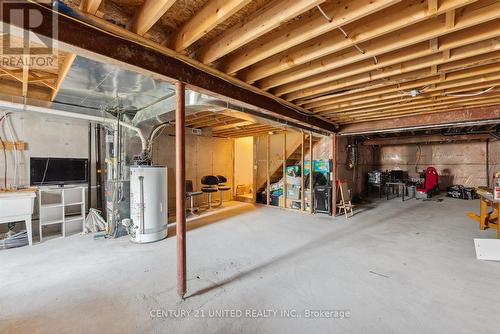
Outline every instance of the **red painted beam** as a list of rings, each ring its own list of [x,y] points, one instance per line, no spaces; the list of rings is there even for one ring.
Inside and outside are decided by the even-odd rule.
[[[416,115],[412,116],[400,117],[392,119],[355,123],[342,126],[339,131],[340,135],[357,134],[364,134],[375,133],[381,131],[388,132],[402,130],[402,129],[415,130],[422,128],[443,125],[448,125],[453,126],[453,123],[480,121],[487,121],[491,119],[492,123],[500,122],[500,100],[498,105],[489,107],[475,108],[464,108],[463,110],[429,114]]]
[[[382,146],[394,145],[415,144],[438,143],[456,142],[461,141],[470,141],[485,140],[493,137],[488,134],[466,134],[464,135],[427,135],[421,136],[401,137],[379,138],[368,139],[363,142],[363,145],[372,146]]]

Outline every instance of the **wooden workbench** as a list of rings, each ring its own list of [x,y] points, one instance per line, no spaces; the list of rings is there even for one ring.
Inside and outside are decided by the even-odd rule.
[[[480,230],[484,230],[487,228],[493,228],[497,230],[497,238],[500,239],[500,230],[499,226],[500,220],[500,200],[495,200],[493,194],[489,189],[481,188],[477,188],[476,191],[480,198],[480,211],[479,215],[470,212],[468,215],[471,218],[479,222]],[[488,213],[488,206],[492,207],[492,211]]]

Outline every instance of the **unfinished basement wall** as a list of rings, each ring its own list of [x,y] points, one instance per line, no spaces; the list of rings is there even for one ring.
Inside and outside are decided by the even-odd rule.
[[[447,143],[417,145],[402,145],[386,146],[380,147],[377,157],[377,162],[375,168],[383,171],[396,169],[408,172],[409,177],[417,177],[419,173],[429,166],[433,166],[438,170],[440,187],[443,191],[448,185],[457,184],[473,187],[482,186],[486,186],[487,182],[486,169],[486,141],[479,142]],[[500,146],[497,140],[490,143],[490,181],[494,171],[500,167],[499,152]]]
[[[313,159],[316,160],[329,160],[332,158],[331,143],[332,142],[331,137],[327,136],[321,136],[319,141],[313,146]],[[308,159],[309,155],[309,149],[307,149],[306,152],[306,159]],[[308,145],[306,145],[306,148],[308,148]]]
[[[201,190],[201,178],[206,175],[224,175],[228,180],[227,185],[233,188],[233,139],[199,136],[186,133],[186,180],[191,180],[195,191]],[[162,135],[155,140],[153,147],[153,163],[157,165],[164,165],[168,167],[168,204],[170,217],[175,213],[175,135]],[[199,205],[206,202],[207,198],[205,194],[195,197],[195,204]],[[228,191],[223,193],[224,200],[232,200],[233,191]],[[218,192],[213,199],[218,200]]]
[[[361,196],[365,191],[368,171],[374,170],[374,153],[373,148],[368,146],[358,145],[357,163],[355,168],[348,168],[348,164],[347,160],[348,156],[348,147],[349,141],[347,137],[337,137],[337,178],[342,181],[347,180],[349,189],[351,189],[354,196]]]
[[[248,191],[252,193],[253,182],[254,148],[254,137],[245,137],[243,138],[236,138],[234,141],[234,181],[235,187],[239,186],[243,186],[248,187]],[[236,194],[236,189],[233,189],[233,193]]]
[[[18,182],[19,186],[29,186],[30,180],[30,157],[78,158],[88,158],[88,122],[79,120],[72,120],[65,118],[27,113],[21,113],[18,112],[9,114],[14,134],[19,141],[23,141],[27,144],[26,151],[18,152],[19,161],[18,178]],[[7,151],[7,185],[13,185],[14,181],[14,151]],[[0,134],[3,140],[11,140],[10,133],[6,121],[3,121],[0,130]],[[4,174],[5,162],[3,156],[3,152],[0,152],[0,187],[3,187],[5,178]],[[0,111],[0,117],[4,113]]]
[[[18,140],[26,143],[26,150],[22,152],[18,152],[18,185],[21,187],[30,185],[30,157],[78,158],[88,158],[88,122],[84,121],[30,113],[12,112],[10,116],[13,131]],[[13,186],[14,182],[14,163],[15,159],[14,151],[6,151],[7,165],[7,187]],[[5,161],[3,152],[0,150],[0,188],[4,188],[5,172]],[[3,140],[11,141],[10,133],[5,120],[0,127],[0,134]],[[5,232],[7,224],[0,224],[0,233]],[[93,173],[92,178],[94,185],[95,179],[95,173]],[[92,197],[95,205],[95,190]],[[38,228],[33,228],[36,235]],[[3,111],[0,111],[0,117],[3,116]],[[92,171],[94,172],[96,168],[92,167]]]
[[[493,184],[493,179],[496,172],[500,172],[500,141],[496,140],[490,140],[489,145],[489,175],[490,185],[492,188]]]

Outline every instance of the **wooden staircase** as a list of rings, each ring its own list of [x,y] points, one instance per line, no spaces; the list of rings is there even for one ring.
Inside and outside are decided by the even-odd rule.
[[[291,151],[291,153],[286,157],[286,161],[288,166],[293,165],[301,165],[301,149],[302,139],[297,142],[292,143],[292,147],[287,147],[287,153]],[[282,164],[280,164],[271,169],[270,174],[270,183],[272,184],[278,182],[283,176],[283,169]],[[265,190],[267,185],[267,181],[265,176],[263,180],[257,180],[256,188],[258,193],[259,193]],[[313,148],[321,139],[313,136]],[[309,149],[305,151],[305,160],[309,160]],[[309,138],[307,135],[305,142],[307,147],[309,143]]]

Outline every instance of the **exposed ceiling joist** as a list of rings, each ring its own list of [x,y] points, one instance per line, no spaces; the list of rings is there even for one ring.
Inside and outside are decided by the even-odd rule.
[[[449,29],[453,28],[455,25],[455,17],[456,13],[455,9],[453,9],[451,10],[446,12],[446,27]]]
[[[355,46],[359,44],[405,28],[433,17],[427,10],[425,5],[418,1],[407,1],[381,12],[375,17],[371,16],[365,19],[345,27],[348,39],[339,31],[333,31],[313,39],[306,43],[278,54],[250,67],[240,75],[246,82],[253,82],[290,69]],[[444,1],[443,11],[466,5],[475,1],[460,0]],[[390,45],[386,45],[383,49],[381,44],[380,49],[372,51],[373,54],[359,60],[370,58],[374,55],[390,51]],[[359,50],[348,50],[353,51],[345,54],[359,56]],[[264,82],[259,84],[265,88],[269,88],[273,86]],[[440,28],[441,24],[435,24],[434,28]],[[419,39],[420,43],[430,38]],[[411,45],[410,41],[402,45]],[[423,22],[423,26],[429,22]]]
[[[53,101],[57,95],[62,84],[74,61],[76,57],[76,54],[72,53],[67,53],[69,54],[66,54],[65,58],[62,64],[59,69],[57,81],[52,93],[51,96],[50,100]]]
[[[476,92],[500,86],[500,72],[498,72],[493,81],[487,81],[476,84],[469,84],[452,89],[438,89],[426,90],[424,94],[416,97],[407,96],[405,97],[399,92],[384,96],[376,97],[369,99],[363,99],[341,104],[341,107],[326,109],[318,112],[319,114],[328,115],[328,114],[332,115],[340,113],[365,110],[368,108],[372,108],[376,107],[381,108],[387,107],[388,108],[396,108],[403,103],[409,103],[420,102],[430,97],[436,97],[445,96],[472,91]]]
[[[474,108],[495,106],[498,105],[498,97],[494,97],[490,99],[482,98],[478,101],[461,101],[450,105],[440,106],[433,106],[421,109],[417,108],[405,111],[397,111],[372,115],[364,115],[346,118],[340,121],[337,120],[341,126],[348,124],[364,123],[370,121],[375,121],[392,119],[400,117],[416,116],[420,115],[422,116],[430,114],[436,114],[453,111],[459,111]]]
[[[442,96],[439,97],[435,96],[421,100],[404,103],[398,106],[390,106],[374,108],[368,108],[361,110],[339,112],[330,114],[332,119],[340,121],[353,118],[360,119],[357,117],[368,118],[372,116],[381,116],[389,114],[402,114],[406,112],[415,112],[415,110],[423,110],[427,108],[442,109],[453,106],[457,104],[472,104],[473,101],[479,101],[482,103],[485,101],[494,101],[495,98],[499,98],[500,94],[498,90],[494,90],[489,93],[476,97],[462,98],[464,97]]]
[[[237,122],[224,125],[211,128],[213,129],[211,130],[215,132],[229,129],[233,129],[237,127],[247,126],[248,125],[255,124],[254,122],[250,121],[240,121],[242,122]]]
[[[168,10],[177,0],[146,0],[141,7],[134,17],[131,26],[131,30],[136,33],[140,35],[144,35]]]
[[[181,26],[171,38],[169,43],[172,48],[178,52],[183,51],[203,36],[215,28],[217,25],[226,20],[246,5],[252,1],[250,0],[210,0],[195,16]]]
[[[81,10],[90,14],[96,14],[96,13],[103,2],[103,0],[82,0],[80,4],[80,8]]]
[[[168,81],[181,77],[193,89],[203,92],[211,91],[217,97],[226,96],[247,108],[246,112],[276,120],[273,112],[280,115],[278,122],[317,124],[312,131],[328,128],[335,130],[334,125],[397,118],[410,115],[431,115],[464,108],[486,106],[495,103],[496,90],[470,95],[451,96],[452,92],[471,92],[475,89],[490,89],[487,84],[498,84],[500,71],[495,67],[500,61],[498,55],[500,36],[500,2],[496,0],[289,0],[229,0],[183,0],[175,3],[165,0],[114,1],[107,4],[105,16],[95,13],[102,0],[81,0],[83,12],[75,7],[78,1],[61,0],[89,24],[99,27],[99,33],[82,29],[76,34],[78,38],[96,35],[91,46],[91,41],[60,44],[69,50],[146,73]],[[58,90],[57,83],[46,75],[30,69],[27,82],[34,87],[46,86]],[[202,122],[211,127],[224,126],[249,120],[233,121],[227,115],[207,116]],[[10,74],[0,70],[0,75],[11,77],[22,83],[22,68],[12,67]],[[109,37],[121,39],[117,44],[109,43]],[[248,124],[245,131],[259,127]],[[71,29],[66,26],[61,31]]]
[[[431,13],[436,13],[438,9],[438,0],[428,0],[428,11]]]
[[[498,50],[500,44],[500,40],[496,38],[500,33],[500,25],[494,27],[486,26],[483,34],[475,34],[477,29],[472,30],[468,38],[453,40],[447,40],[441,44],[443,48],[453,49],[453,55],[445,59],[438,53],[434,53],[424,44],[419,44],[400,51],[382,56],[376,65],[365,61],[344,67],[337,71],[333,70],[319,76],[314,76],[295,83],[285,85],[273,90],[278,95],[285,95],[286,100],[294,100],[307,98],[356,85],[362,83],[369,82],[399,74],[412,72],[412,71],[476,56]],[[483,40],[486,37],[496,37],[490,39]]]
[[[355,62],[390,52],[447,34],[500,18],[500,1],[498,3],[469,12],[465,13],[452,29],[447,29],[443,24],[439,18],[409,27],[395,34],[374,40],[362,45],[364,53],[360,53],[356,50],[350,51],[342,54],[320,59],[293,69],[293,70],[281,73],[262,80],[258,83],[260,88],[267,89],[309,77],[330,70],[351,64]],[[463,36],[470,37],[470,32],[466,32]],[[494,22],[493,25],[498,27],[498,22]]]
[[[265,40],[260,41],[258,45],[249,45],[241,48],[227,59],[224,63],[224,71],[228,73],[233,73],[269,57],[328,32],[354,21],[376,12],[401,1],[402,0],[342,0],[340,1],[331,3],[321,7],[322,11],[326,14],[326,18],[318,9],[317,14],[305,20],[299,20],[293,23],[285,29],[279,30],[273,34],[266,36]],[[331,20],[326,20],[327,16]]]
[[[440,65],[439,70],[443,73],[449,72],[443,81],[440,74],[433,74],[430,68],[418,70],[389,78],[385,81],[383,79],[379,81],[386,84],[380,86],[374,85],[370,85],[357,89],[347,90],[341,93],[328,95],[323,96],[309,100],[305,100],[304,102],[308,108],[316,108],[337,103],[373,96],[386,93],[395,92],[436,84],[442,85],[446,82],[468,78],[472,78],[479,75],[489,74],[500,70],[497,64],[487,64],[469,68],[465,67],[462,69],[452,67],[455,64],[462,64],[460,60],[452,63]]]
[[[22,87],[23,86],[22,82],[18,80],[14,80],[2,77],[0,77],[0,90],[2,94],[22,97]],[[27,97],[44,101],[49,101],[51,89],[47,87],[36,85],[31,85],[27,92]]]
[[[227,54],[246,44],[268,32],[276,28],[281,24],[324,2],[326,0],[277,0],[271,2],[247,20],[235,26],[223,34],[214,41],[200,50],[197,55],[201,62],[208,64],[213,62]]]

